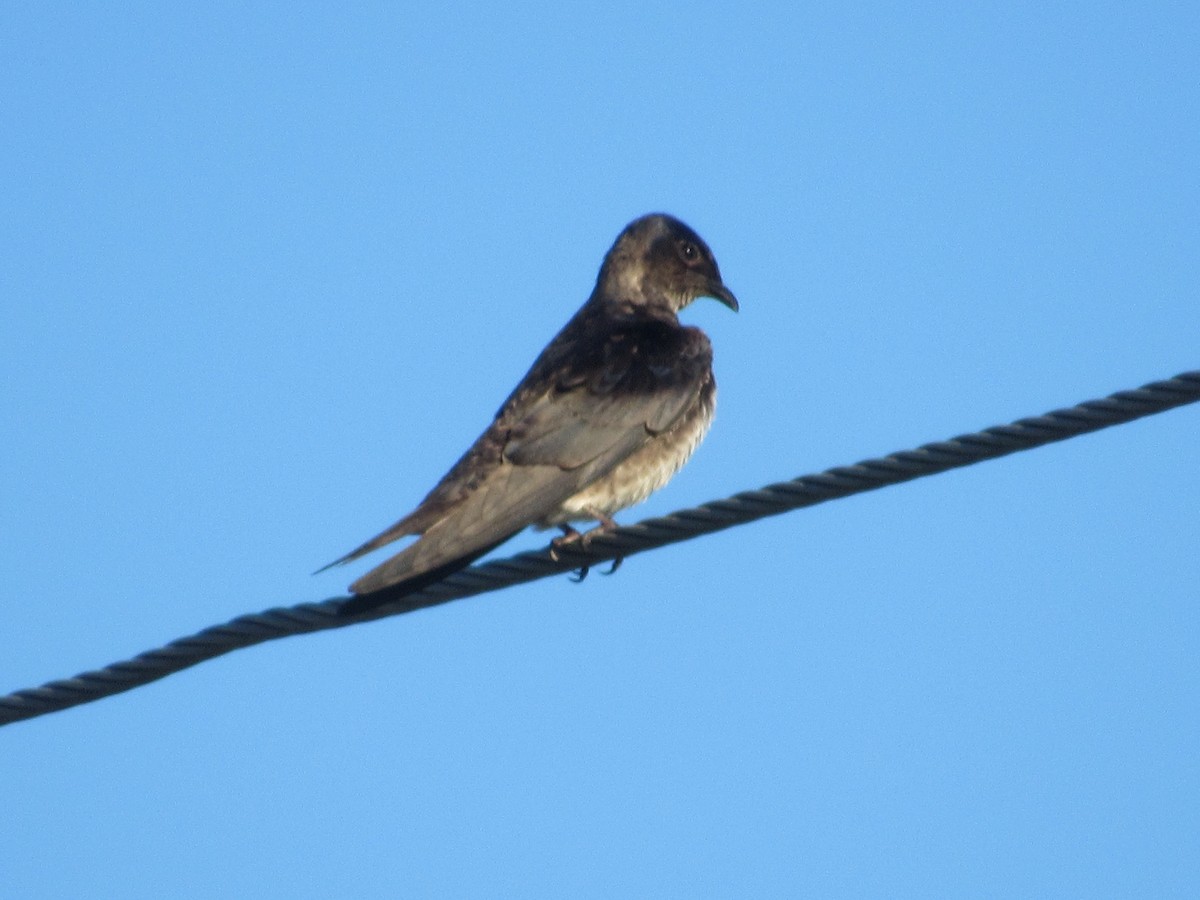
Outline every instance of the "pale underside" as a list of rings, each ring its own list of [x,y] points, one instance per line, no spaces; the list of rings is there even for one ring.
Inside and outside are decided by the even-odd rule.
[[[702,397],[696,408],[670,431],[651,441],[614,468],[609,474],[565,500],[558,509],[537,522],[535,527],[542,529],[572,522],[595,520],[598,514],[610,517],[617,512],[640,503],[667,484],[693,454],[706,435],[712,422],[715,408],[715,389],[709,397]]]

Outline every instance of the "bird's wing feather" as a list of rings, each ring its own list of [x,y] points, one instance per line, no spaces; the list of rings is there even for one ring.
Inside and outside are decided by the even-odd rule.
[[[464,565],[494,546],[519,532],[542,514],[548,504],[553,505],[573,493],[575,474],[552,466],[517,466],[503,464],[494,468],[471,493],[450,509],[443,518],[426,530],[420,539],[363,576],[351,585],[351,590],[358,594],[367,593],[414,579],[429,571],[438,569],[455,560],[463,560]]]
[[[667,431],[695,401],[711,365],[711,349],[707,338],[696,329],[673,328],[668,331],[655,328],[654,341],[636,333],[616,332],[576,364],[565,370],[552,387],[524,404],[520,420],[513,425],[504,450],[504,458],[518,465],[550,464],[570,470],[604,457],[613,457],[605,471],[655,435]]]

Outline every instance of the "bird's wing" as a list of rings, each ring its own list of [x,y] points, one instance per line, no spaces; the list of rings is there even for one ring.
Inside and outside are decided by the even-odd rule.
[[[672,329],[654,328],[649,335],[627,329],[615,332],[561,374],[549,389],[523,403],[521,418],[511,426],[503,457],[517,465],[552,465],[571,470],[605,460],[599,467],[606,472],[652,437],[669,429],[696,399],[711,368],[711,346],[700,330],[676,327]],[[593,479],[603,472],[590,472]]]
[[[426,530],[418,540],[353,583],[350,589],[358,595],[406,583],[415,588],[427,583],[420,577],[430,572],[450,573],[463,567],[520,531],[544,514],[546,498],[564,499],[572,493],[573,474],[551,466],[520,467],[505,463],[497,466],[481,478],[477,486],[438,521]]]
[[[551,378],[525,379],[533,391],[519,389],[475,447],[493,440],[501,454],[487,466],[466,466],[476,448],[472,448],[425,502],[440,506],[444,513],[410,546],[355,582],[350,589],[361,594],[396,585],[461,560],[462,566],[558,508],[562,502],[606,474],[654,436],[670,428],[695,401],[710,374],[711,347],[701,331],[676,327],[669,329],[657,328],[650,334],[623,331],[594,342]],[[453,490],[456,502],[441,504],[439,492]],[[472,471],[470,491],[461,489],[466,472]]]

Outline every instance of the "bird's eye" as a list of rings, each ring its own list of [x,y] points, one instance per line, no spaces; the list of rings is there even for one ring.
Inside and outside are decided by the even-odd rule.
[[[700,257],[700,253],[698,247],[693,243],[689,241],[684,241],[679,244],[679,253],[685,262],[690,264],[696,262]]]

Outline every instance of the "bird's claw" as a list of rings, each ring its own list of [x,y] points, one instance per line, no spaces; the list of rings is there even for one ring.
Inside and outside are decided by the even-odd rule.
[[[552,560],[556,562],[560,561],[560,551],[564,548],[580,542],[584,535],[569,525],[565,524],[559,526],[563,532],[561,536],[554,538],[550,541],[549,553]]]
[[[550,558],[556,562],[561,560],[560,551],[564,548],[583,543],[584,535],[568,524],[563,524],[559,526],[563,532],[562,535],[551,540],[549,550]],[[590,570],[590,566],[582,566],[569,576],[574,583],[580,583],[586,578]]]
[[[560,558],[560,550],[571,545],[579,544],[586,548],[590,536],[595,532],[607,532],[619,527],[610,517],[597,514],[596,518],[601,524],[596,528],[583,534],[568,524],[559,525],[564,534],[551,540],[549,552],[551,559],[557,562]],[[580,583],[585,580],[589,573],[590,566],[584,565],[573,571],[570,578],[573,583]],[[605,576],[614,574],[620,567],[623,561],[623,557],[615,557],[609,568],[601,573]]]

